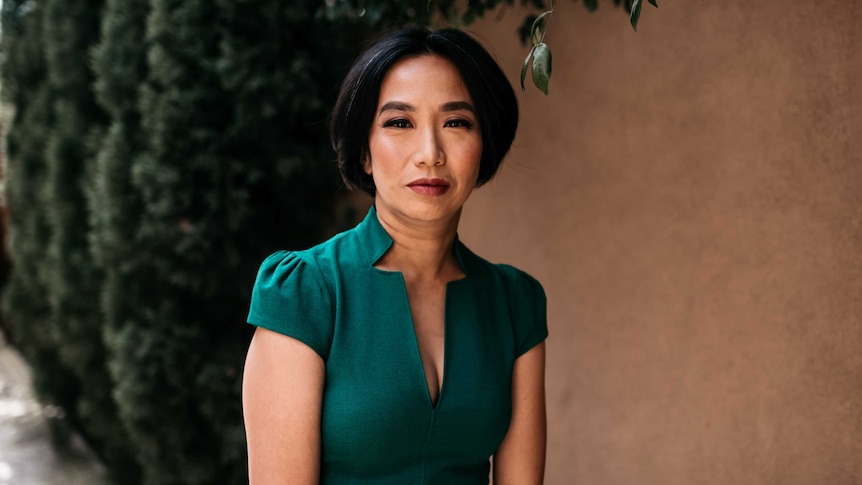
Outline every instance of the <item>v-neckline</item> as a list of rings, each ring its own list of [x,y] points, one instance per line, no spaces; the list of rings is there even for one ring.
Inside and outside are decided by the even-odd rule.
[[[436,400],[432,398],[432,392],[422,355],[415,323],[410,305],[406,282],[402,273],[397,271],[388,272],[400,276],[403,297],[407,311],[407,319],[412,337],[414,361],[418,363],[418,368],[425,393],[425,399],[431,410],[436,411],[440,407],[448,379],[450,336],[449,310],[450,306],[450,287],[466,280],[466,276],[446,283],[443,307],[443,360]]]
[[[431,390],[426,373],[409,299],[406,282],[403,273],[397,270],[388,270],[374,266],[392,246],[393,242],[391,237],[382,226],[376,214],[376,208],[372,205],[366,218],[361,225],[367,224],[367,230],[368,237],[366,249],[369,260],[369,264],[373,270],[385,275],[397,275],[401,283],[403,299],[407,313],[407,320],[410,324],[410,331],[412,335],[415,359],[418,363],[418,367],[425,392],[425,399],[433,413],[440,407],[448,378],[450,328],[448,319],[450,286],[468,280],[469,274],[465,266],[462,253],[462,245],[456,233],[453,243],[453,248],[457,263],[463,275],[461,278],[447,282],[444,296],[443,323],[444,338],[443,349],[443,368],[437,393],[437,399],[433,400],[431,396]]]
[[[411,306],[405,277],[401,271],[383,269],[372,266],[373,270],[384,276],[397,276],[400,286],[402,302],[406,312],[405,320],[409,325],[408,333],[412,338],[412,346],[413,360],[419,364],[413,368],[418,368],[427,404],[433,413],[439,409],[448,379],[450,336],[451,335],[449,318],[450,302],[450,288],[468,280],[460,254],[456,251],[456,258],[462,270],[463,277],[445,283],[445,290],[443,306],[443,357],[442,370],[439,381],[436,400],[432,398],[432,393],[422,356],[417,330]]]

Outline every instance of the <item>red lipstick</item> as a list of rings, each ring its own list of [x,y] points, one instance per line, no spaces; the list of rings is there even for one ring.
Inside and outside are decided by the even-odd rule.
[[[421,178],[413,181],[406,185],[415,192],[422,195],[437,196],[445,194],[448,190],[450,185],[446,180],[438,178]]]

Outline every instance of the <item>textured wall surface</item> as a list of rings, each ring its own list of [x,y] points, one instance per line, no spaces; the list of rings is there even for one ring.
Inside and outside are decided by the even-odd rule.
[[[492,261],[506,261],[526,269],[542,281],[548,294],[551,338],[548,344],[549,484],[862,484],[862,100],[859,93],[862,70],[862,4],[848,1],[790,2],[783,0],[663,1],[659,10],[645,5],[638,34],[632,32],[623,13],[605,1],[598,12],[588,14],[579,2],[559,1],[548,39],[555,58],[549,98],[532,87],[520,95],[523,125],[501,177],[473,195],[462,220],[461,237],[471,248]],[[472,27],[491,46],[515,85],[525,51],[513,33],[525,11],[510,8]]]

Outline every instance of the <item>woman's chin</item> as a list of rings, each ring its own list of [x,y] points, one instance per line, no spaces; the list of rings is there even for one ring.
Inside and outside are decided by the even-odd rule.
[[[401,219],[412,220],[418,222],[450,222],[453,218],[457,219],[460,215],[462,206],[454,204],[452,200],[443,200],[439,197],[422,197],[423,200],[413,201],[408,204],[398,205],[394,206],[376,201],[378,213],[384,212],[383,215],[392,214]]]

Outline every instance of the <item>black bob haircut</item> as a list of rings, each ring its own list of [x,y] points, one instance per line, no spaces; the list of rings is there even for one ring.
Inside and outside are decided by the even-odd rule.
[[[380,87],[386,74],[398,61],[410,57],[425,55],[437,55],[448,60],[457,68],[473,102],[480,128],[483,145],[477,184],[482,185],[493,177],[511,145],[517,129],[519,114],[515,93],[500,67],[482,45],[468,34],[456,29],[444,29],[433,31],[423,28],[408,28],[388,34],[375,43],[358,58],[345,78],[332,114],[331,131],[331,142],[336,153],[339,170],[346,185],[351,188],[358,188],[373,196],[376,190],[372,177],[363,170],[363,162],[368,153],[368,138],[378,105]]]

